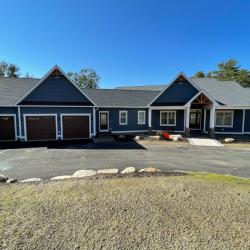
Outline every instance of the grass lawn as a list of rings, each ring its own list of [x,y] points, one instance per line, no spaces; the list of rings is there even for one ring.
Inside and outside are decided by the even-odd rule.
[[[250,249],[250,180],[217,175],[192,173],[185,176],[169,176],[98,179],[69,180],[53,182],[45,182],[34,184],[16,184],[0,186],[0,249]]]

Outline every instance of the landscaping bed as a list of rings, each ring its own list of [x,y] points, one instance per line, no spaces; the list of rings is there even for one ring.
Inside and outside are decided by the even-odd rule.
[[[248,249],[250,245],[250,180],[211,174],[194,173],[186,175],[174,174],[163,175],[163,173],[144,174],[135,173],[132,178],[127,175],[106,178],[67,179],[69,180],[31,183],[4,184],[0,186],[0,249],[234,249]]]

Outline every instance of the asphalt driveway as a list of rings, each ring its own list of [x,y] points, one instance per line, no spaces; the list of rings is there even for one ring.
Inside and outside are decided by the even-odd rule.
[[[138,168],[151,167],[155,167],[170,171],[175,170],[202,171],[227,174],[250,178],[250,148],[216,147],[203,147],[191,146],[186,143],[175,143],[171,142],[165,143],[159,143],[141,142],[140,144],[132,141],[123,141],[114,143],[100,144],[87,143],[83,144],[79,143],[64,145],[57,145],[50,147],[42,146],[6,149],[0,149],[0,173],[8,176],[12,178],[25,179],[23,178],[39,177],[45,179],[60,175],[71,174],[80,169],[92,169],[115,168],[123,169],[128,166],[132,166]]]

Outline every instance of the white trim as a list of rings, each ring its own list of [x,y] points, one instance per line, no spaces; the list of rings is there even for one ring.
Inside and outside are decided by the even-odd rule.
[[[186,108],[183,106],[151,106],[147,108],[150,108],[152,110],[163,110],[161,109],[168,110],[183,110]]]
[[[224,110],[228,109],[232,110],[243,109],[250,109],[250,107],[248,106],[217,106],[216,109],[218,109],[222,110],[220,109]]]
[[[26,114],[23,114],[24,131],[24,135],[25,141],[28,141],[27,134],[27,124],[26,126],[27,121],[26,118],[32,116],[30,117],[35,116],[39,116],[37,117],[42,116],[40,117],[45,116],[54,116],[55,118],[55,126],[56,124],[55,129],[56,139],[50,139],[46,140],[48,139],[43,140],[45,139],[37,140],[28,140],[31,141],[51,141],[58,140],[58,129],[57,114],[55,113],[48,113],[44,114],[46,113],[35,114],[31,113],[33,114],[24,113]]]
[[[57,65],[56,65],[50,69],[45,76],[42,77],[30,90],[25,93],[25,95],[20,98],[16,103],[17,106],[21,101],[22,101],[30,94],[31,94],[33,90],[34,90],[45,80],[49,77],[54,70],[58,70],[73,86],[95,106],[97,106],[94,101],[85,94],[87,93],[85,93],[73,82],[61,68]]]
[[[200,88],[188,77],[182,72],[179,72],[175,78],[159,93],[147,106],[149,106],[163,94],[180,76],[183,76],[192,86],[193,84],[193,87],[199,91],[200,91]]]
[[[6,114],[2,113],[1,112],[0,117],[4,116],[9,117],[14,117],[14,125],[15,137],[14,141],[16,141],[17,139],[17,127],[16,118],[16,114],[8,114],[10,113]],[[12,141],[14,140],[0,140],[1,141]]]
[[[242,133],[244,133],[245,127],[245,108],[243,111],[242,125]]]
[[[93,133],[91,133],[92,136],[96,136],[96,107],[93,107]]]
[[[18,111],[18,117],[19,131],[19,137],[20,139],[24,137],[23,135],[22,137],[22,130],[21,125],[22,127],[21,118],[21,111],[19,106],[17,107]]]
[[[61,113],[60,116],[61,133],[61,139],[64,140],[70,140],[85,139],[90,139],[92,134],[91,131],[92,130],[91,127],[91,114],[89,113]],[[64,139],[63,134],[63,116],[88,116],[89,118],[89,137],[87,138],[72,138]]]
[[[222,111],[224,110],[219,110],[217,111],[216,109],[215,114],[215,119],[214,117],[215,122],[214,125],[215,123],[214,127],[221,128],[233,128],[234,120],[234,112],[235,111],[231,110]],[[225,113],[231,113],[232,115],[231,125],[223,125],[225,124],[221,125],[217,125],[216,122],[216,117],[218,112],[223,113],[223,122],[224,124],[224,119]]]
[[[126,131],[122,130],[124,131],[112,131],[112,133],[130,133],[143,132],[148,132],[148,130],[130,130]]]
[[[203,94],[209,99],[210,99],[210,100],[216,107],[217,103],[206,91],[202,89],[203,90],[201,90],[195,95],[184,105],[185,107],[190,106],[193,101],[200,95]]]
[[[99,111],[99,131],[102,132],[108,132],[109,130],[109,111]],[[100,114],[102,113],[106,113],[107,115],[107,129],[105,130],[101,130],[101,123]]]
[[[92,108],[97,106],[84,106],[76,105],[78,106],[66,105],[17,105],[20,107],[28,107],[26,108],[31,107],[43,107],[41,108],[48,107],[54,107],[59,108],[57,107],[62,108]]]
[[[241,132],[220,132],[218,131],[218,132],[215,132],[215,134],[231,134],[231,135],[234,135],[235,134],[235,135],[243,135],[244,133]],[[246,134],[246,133],[245,134]]]
[[[215,109],[213,105],[212,108],[210,110],[210,120],[209,127],[210,129],[214,129],[215,125],[214,127],[215,123]]]
[[[203,132],[206,132],[206,109],[204,109],[204,114],[203,112],[204,117],[203,122]]]
[[[173,130],[168,132],[170,132],[170,133],[174,132],[175,133],[183,133],[186,131],[184,130]],[[152,132],[158,132],[163,130],[161,129],[157,129],[159,130],[152,130]]]
[[[140,108],[142,109],[145,108],[149,108],[146,106],[108,106],[104,105],[106,106],[99,105],[98,108],[103,108],[101,109],[110,108],[121,108],[132,109],[137,108],[135,109],[139,108],[138,109]]]
[[[150,106],[148,109],[148,127],[151,128],[152,128],[152,110]]]
[[[161,110],[160,113],[160,126],[176,126],[176,111],[174,110]],[[162,122],[162,113],[174,113],[174,124],[168,124],[170,123],[164,124]],[[168,116],[169,118],[169,115]]]
[[[127,125],[128,123],[128,111],[126,110],[119,110],[119,125]],[[126,122],[122,123],[121,122],[121,114],[122,112],[126,113]]]
[[[138,120],[137,118],[138,122],[137,120],[138,124],[139,125],[145,125],[146,123],[146,111],[144,110],[138,110],[137,112],[137,116]],[[140,122],[139,115],[141,113],[145,114],[144,115],[144,121],[142,122]]]

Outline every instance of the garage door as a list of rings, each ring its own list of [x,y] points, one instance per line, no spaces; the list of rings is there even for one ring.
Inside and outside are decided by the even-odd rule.
[[[90,138],[90,134],[89,117],[88,115],[82,116],[84,115],[74,116],[66,115],[62,115],[62,125],[63,135],[63,139],[83,139]]]
[[[14,140],[16,139],[15,130],[15,120],[14,116],[0,116],[0,141],[9,141]]]
[[[55,116],[26,116],[26,130],[27,140],[55,140],[56,138],[56,123]]]

